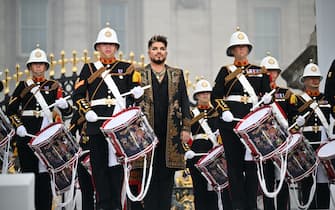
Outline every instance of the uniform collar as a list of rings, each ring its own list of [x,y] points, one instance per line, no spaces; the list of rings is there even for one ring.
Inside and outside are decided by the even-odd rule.
[[[275,82],[271,82],[270,85],[272,89],[276,89],[278,87],[276,83]]]
[[[246,66],[250,63],[248,61],[246,58],[245,60],[239,61],[235,60],[234,63],[235,66],[240,66],[238,67]]]
[[[211,105],[209,104],[205,105],[197,105],[197,108],[203,110],[207,110],[211,108]]]
[[[311,96],[315,97],[320,95],[320,94],[319,90],[315,91],[311,90],[306,90],[306,93],[310,96]]]
[[[116,58],[114,57],[112,58],[108,58],[110,59],[104,58],[100,58],[100,61],[104,64],[111,64],[115,62],[116,60]]]
[[[46,80],[45,77],[34,77],[33,80],[35,83],[40,82],[42,82]]]

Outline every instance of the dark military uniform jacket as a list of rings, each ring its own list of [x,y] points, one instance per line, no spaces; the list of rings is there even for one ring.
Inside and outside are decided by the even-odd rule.
[[[73,115],[70,123],[69,130],[73,136],[77,136],[76,135],[77,130],[80,136],[80,141],[79,143],[83,151],[84,150],[89,150],[89,138],[86,134],[85,130],[87,122],[86,121],[85,117],[86,116],[80,115],[78,110],[76,110]]]
[[[13,93],[10,99],[7,109],[7,114],[13,125],[16,128],[23,124],[26,128],[28,133],[34,135],[40,130],[43,120],[43,116],[40,114],[41,108],[40,104],[37,102],[34,96],[30,91],[32,87],[36,85],[40,85],[40,91],[43,97],[48,105],[55,103],[55,100],[63,96],[62,89],[60,85],[57,81],[51,80],[43,80],[45,81],[37,82],[30,86],[24,81],[20,81]],[[72,114],[72,107],[69,105],[67,109],[62,109],[58,108],[63,116],[68,116]],[[34,116],[22,116],[23,111],[29,111],[37,114]],[[54,115],[53,118],[59,117],[56,112],[53,112]],[[24,138],[28,141],[30,138],[26,137]],[[55,106],[49,109],[54,110]],[[58,121],[61,119],[55,119]]]
[[[330,117],[331,109],[330,105],[324,94],[320,93],[314,95],[308,94],[310,96],[312,100],[310,101],[306,101],[301,95],[297,97],[297,107],[300,115],[304,115],[305,113],[309,111],[310,112],[306,120],[304,127],[302,128],[303,134],[310,142],[319,142],[322,140],[321,137],[321,130],[323,126],[323,125],[320,119],[314,110],[309,106],[312,102],[317,102],[318,106],[322,112],[327,121],[327,122],[329,126],[330,121]],[[316,149],[318,148],[319,144],[312,144],[313,148]]]
[[[274,94],[273,95],[274,101],[279,105],[283,112],[282,112],[288,121],[288,124],[292,124],[296,117],[297,117],[298,111],[295,105],[296,101],[296,97],[289,89],[280,87],[276,87],[276,90]]]
[[[332,115],[335,119],[335,61],[334,59],[329,70],[327,76],[325,84],[325,92],[324,90],[325,96],[328,100],[332,107],[331,113],[332,111]]]
[[[217,111],[211,106],[205,108],[203,107],[196,107],[193,109],[198,108],[200,114],[196,116],[195,117],[192,111],[190,116],[194,116],[193,117],[191,121],[191,131],[193,138],[193,140],[191,148],[194,152],[199,153],[204,153],[209,151],[213,146],[213,145],[210,139],[208,139],[208,134],[204,130],[199,121],[200,120],[206,120],[207,123],[212,132],[215,133],[217,129],[217,125],[218,115]]]
[[[269,77],[265,68],[250,64],[243,66],[235,66],[238,68],[233,73],[227,65],[221,68],[215,80],[215,84],[213,88],[212,97],[212,102],[215,107],[218,111],[220,115],[223,111],[230,110],[235,118],[244,118],[250,111],[252,105],[249,94],[244,89],[237,77],[237,73],[242,73],[247,79],[258,97],[262,97],[265,93],[271,91]],[[236,122],[224,122],[221,120],[223,123],[223,128],[230,130],[236,126]],[[228,96],[234,96],[235,99],[240,97],[240,100],[229,100]]]
[[[86,112],[92,109],[100,117],[112,117],[115,105],[113,101],[114,97],[112,91],[110,91],[101,76],[101,74],[104,70],[111,69],[110,73],[120,93],[124,93],[129,92],[132,88],[136,86],[132,79],[134,72],[134,66],[127,62],[117,60],[111,64],[103,64],[104,68],[96,69],[94,63],[85,64],[82,69],[78,79],[75,86],[75,89],[72,96],[74,102],[78,108],[80,114],[85,115]],[[97,122],[88,122],[87,126],[86,135],[93,135],[100,134],[100,128],[104,121],[99,119]],[[107,105],[103,105],[91,106],[90,101],[99,99],[107,99],[111,103]],[[129,105],[133,103],[133,98],[128,96],[127,99],[127,104]]]
[[[165,67],[168,80],[168,107],[166,137],[166,166],[170,168],[174,168],[181,169],[185,167],[184,154],[184,150],[181,141],[180,136],[180,132],[183,130],[191,131],[190,130],[189,122],[190,118],[189,99],[188,101],[187,91],[184,79],[183,71],[180,69],[174,68],[167,65]],[[146,116],[151,126],[154,126],[154,101],[152,88],[148,88],[144,94],[143,99],[140,103],[143,112]],[[142,81],[141,86],[151,85],[153,88],[152,79],[152,73],[151,66],[147,65],[144,69],[139,69],[141,76]]]

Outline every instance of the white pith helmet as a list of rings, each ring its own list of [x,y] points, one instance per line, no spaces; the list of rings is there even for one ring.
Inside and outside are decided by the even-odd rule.
[[[96,48],[97,44],[102,43],[107,43],[116,44],[118,49],[120,47],[120,43],[118,41],[117,35],[115,31],[111,28],[110,27],[108,21],[106,24],[106,27],[100,30],[100,32],[99,32],[95,43],[94,44],[94,49],[97,50]]]
[[[249,54],[250,53],[253,47],[249,40],[247,34],[243,32],[241,32],[239,27],[237,27],[236,32],[234,32],[231,36],[229,45],[226,52],[227,56],[231,56],[232,57],[234,56],[232,52],[232,48],[235,46],[240,45],[244,45],[248,46],[249,50]]]
[[[276,58],[272,57],[269,52],[268,52],[266,57],[263,58],[260,64],[260,65],[264,67],[268,70],[276,70],[280,72],[281,72],[281,70],[278,62]]]
[[[304,80],[304,78],[309,77],[320,77],[320,80],[322,80],[322,78],[323,78],[319,68],[316,64],[313,63],[312,59],[310,59],[310,63],[305,66],[304,70],[301,80],[302,83]]]
[[[199,93],[206,92],[212,92],[212,88],[210,84],[207,80],[203,79],[199,80],[196,84],[195,89],[193,93],[193,99],[196,100],[195,96]]]
[[[50,64],[48,60],[47,61],[47,56],[45,52],[46,51],[44,51],[39,48],[39,44],[37,44],[36,49],[33,50],[30,54],[28,61],[26,63],[27,68],[29,69],[29,65],[32,63],[46,63],[47,65],[47,69],[45,70],[48,70]]]

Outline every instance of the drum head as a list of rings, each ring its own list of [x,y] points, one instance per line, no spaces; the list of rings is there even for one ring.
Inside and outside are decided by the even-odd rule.
[[[255,125],[256,123],[260,123],[269,112],[271,112],[271,107],[267,106],[260,108],[256,110],[255,111],[250,113],[244,117],[243,121],[239,122],[236,127],[236,130],[239,131],[244,130],[250,127],[251,126]]]
[[[200,165],[203,163],[208,162],[206,161],[214,160],[212,159],[217,157],[215,156],[219,153],[224,151],[224,150],[223,146],[220,146],[216,147],[209,151],[209,154],[205,156],[200,159],[199,160],[197,164]]]
[[[37,137],[33,138],[30,143],[32,144],[30,145],[36,145],[40,144],[40,143],[50,139],[63,125],[60,123],[55,123],[57,124],[52,124],[44,129],[38,133]]]
[[[335,153],[335,141],[331,141],[325,144],[326,145],[321,146],[317,153],[317,154],[320,159],[328,159],[332,157],[334,157]]]
[[[287,141],[288,145],[286,146],[288,150],[289,151],[290,151],[301,141],[302,135],[298,133],[294,134],[293,134],[289,136]]]
[[[102,129],[106,129],[106,130],[110,129],[115,130],[118,128],[128,127],[126,126],[131,123],[140,113],[140,109],[136,107],[133,107],[119,113],[113,116],[113,118],[107,121],[103,124]]]

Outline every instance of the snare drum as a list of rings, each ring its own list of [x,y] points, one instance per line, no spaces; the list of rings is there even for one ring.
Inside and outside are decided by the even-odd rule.
[[[0,145],[4,145],[13,135],[14,137],[15,132],[14,128],[13,128],[8,119],[5,115],[0,108]]]
[[[12,147],[10,147],[8,140],[6,141],[2,141],[0,144],[0,173],[3,172],[5,173],[6,168],[4,168],[4,171],[2,171],[3,167],[6,167],[2,164],[4,163],[5,155],[7,155],[7,160],[8,166],[7,164],[7,169],[10,169],[13,165],[14,167],[14,161]]]
[[[272,106],[265,106],[260,108],[259,108],[245,116],[242,121],[241,121],[235,126],[234,130],[241,139],[245,145],[249,148],[252,154],[256,159],[262,156],[264,160],[268,159],[272,157],[278,152],[285,141],[288,135],[285,128],[275,116],[272,111]]]
[[[74,160],[70,162],[69,162],[62,167],[58,169],[54,170],[51,170],[50,173],[51,176],[54,176],[54,180],[55,188],[58,194],[64,193],[70,189],[72,182],[72,178],[74,171],[73,169],[75,160]]]
[[[280,152],[283,155],[287,149],[288,154],[287,159],[287,178],[293,181],[293,182],[297,182],[310,175],[316,168],[318,166],[319,160],[316,156],[314,151],[312,147],[307,143],[306,143],[302,134],[297,133],[289,136],[287,141],[284,145]],[[276,164],[280,165],[280,160],[276,155],[274,158]]]
[[[5,155],[9,155],[7,156],[8,160],[8,168],[9,168],[14,165],[14,163],[11,157],[12,157],[12,149],[9,144],[10,144],[10,139],[14,136],[15,132],[14,128],[11,125],[8,119],[0,109],[0,171],[1,171],[3,166],[3,162],[5,158]]]
[[[75,155],[80,152],[80,148],[78,143],[75,140],[71,133],[66,130],[63,124],[59,123],[53,123],[39,132],[36,137],[32,138],[29,145],[35,153],[44,164],[50,168],[54,169],[58,169],[75,158]]]
[[[335,180],[335,167],[334,169],[335,163],[335,141],[331,141],[319,147],[317,151],[317,156],[318,156],[326,171],[328,178],[331,182],[334,182]]]
[[[120,162],[130,162],[139,158],[152,150],[154,145],[158,142],[158,140],[153,130],[149,124],[145,116],[141,111],[140,107],[132,107],[113,115],[112,119],[105,121],[102,126],[101,129],[105,136],[107,141],[110,141],[115,149],[115,150]]]
[[[200,159],[195,165],[196,167],[211,185],[212,185],[215,190],[220,191],[228,186],[227,161],[226,163],[224,149],[222,145],[220,146],[215,147],[209,151],[208,155],[205,156]]]

